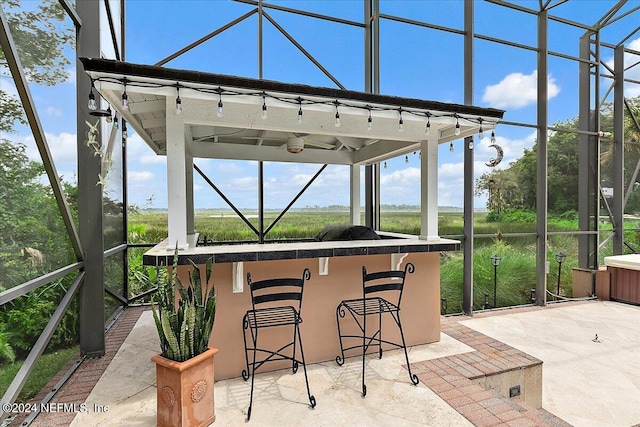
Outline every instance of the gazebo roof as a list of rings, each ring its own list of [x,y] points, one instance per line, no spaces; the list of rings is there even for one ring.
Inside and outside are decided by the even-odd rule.
[[[193,157],[353,165],[373,163],[420,149],[420,143],[428,139],[436,139],[439,144],[466,137],[482,131],[491,131],[504,114],[504,110],[328,88],[176,69],[95,58],[82,58],[84,68],[92,79],[96,89],[158,155],[166,155],[166,119],[177,113],[176,98],[180,99],[181,114],[185,124],[186,142]],[[128,107],[124,108],[121,101],[125,90]],[[294,154],[296,147],[305,149]]]

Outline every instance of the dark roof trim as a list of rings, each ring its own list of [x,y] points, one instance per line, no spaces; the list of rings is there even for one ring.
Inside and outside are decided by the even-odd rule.
[[[124,76],[132,76],[161,79],[173,82],[188,82],[219,86],[227,86],[251,90],[266,91],[341,99],[346,99],[373,104],[392,105],[400,107],[456,113],[466,115],[488,117],[499,119],[503,118],[504,110],[466,105],[375,94],[355,91],[280,82],[269,80],[257,79],[187,70],[182,70],[150,65],[144,65],[106,59],[86,58],[80,58],[86,71],[118,74]]]

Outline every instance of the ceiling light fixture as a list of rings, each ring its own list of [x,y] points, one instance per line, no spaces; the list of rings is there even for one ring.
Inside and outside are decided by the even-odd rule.
[[[290,137],[287,139],[286,148],[287,146],[287,151],[294,154],[298,154],[304,150],[304,139],[297,137]]]

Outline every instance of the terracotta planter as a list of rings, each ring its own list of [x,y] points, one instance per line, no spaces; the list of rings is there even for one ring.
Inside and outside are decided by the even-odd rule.
[[[151,359],[156,365],[157,387],[157,426],[207,426],[215,421],[214,392],[214,356],[219,350],[212,347],[205,352],[184,362],[178,362],[165,358],[160,355],[155,355]]]

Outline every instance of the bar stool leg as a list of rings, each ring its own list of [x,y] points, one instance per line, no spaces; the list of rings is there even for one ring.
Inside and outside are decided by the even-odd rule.
[[[295,328],[297,330],[297,336],[299,341],[301,360],[302,363],[308,397],[310,402],[311,408],[315,408],[316,404],[315,396],[311,395],[306,367],[306,364],[303,349],[301,336],[298,329],[300,324],[296,323]],[[297,361],[296,363],[296,370],[297,368]],[[295,347],[295,342],[294,345]]]
[[[364,313],[363,318],[363,324],[362,337],[363,341],[362,348],[362,397],[366,396],[365,372],[365,365],[366,367],[365,359],[366,347],[367,349],[366,342],[366,332],[367,320],[366,305],[366,301],[365,299],[363,306]]]
[[[298,328],[298,324],[297,322],[294,326],[293,331],[293,339],[292,344],[293,342],[292,363],[292,372],[293,374],[297,373],[298,367],[298,362],[296,358],[296,336],[299,338],[301,343],[301,339]]]
[[[243,337],[245,353],[246,370],[242,370],[242,377],[246,382],[248,379],[250,374],[249,365],[247,346],[246,334],[246,330],[247,330],[249,326],[247,316],[245,315],[243,319]]]
[[[340,325],[340,318],[344,318],[346,314],[342,303],[340,303],[336,310],[336,319],[339,337],[341,354],[335,357],[336,362],[339,366],[343,365],[345,360],[344,351],[342,340],[342,337]]]
[[[405,339],[404,337],[403,330],[400,319],[400,314],[401,313],[397,312],[397,319],[395,319],[400,331],[402,342],[402,344],[405,356],[408,371],[411,382],[415,385],[419,384],[419,380],[416,375],[412,374],[410,364],[408,357],[408,353],[406,347]]]
[[[249,406],[247,412],[247,421],[249,421],[251,416],[253,395],[255,378],[256,359],[257,347],[257,339],[258,331],[256,327],[255,334],[253,328],[250,328],[252,337],[253,349],[252,361],[251,366],[250,372],[251,378],[250,401]],[[247,376],[243,371],[243,379],[247,380],[249,375],[249,366],[247,366]],[[246,337],[245,339],[245,354],[246,352]]]

